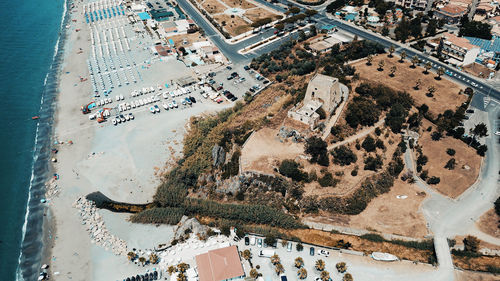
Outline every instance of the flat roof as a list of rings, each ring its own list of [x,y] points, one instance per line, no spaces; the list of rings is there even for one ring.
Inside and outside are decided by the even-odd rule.
[[[151,16],[146,12],[140,12],[142,13],[138,13],[138,17],[139,16],[141,20],[146,20],[151,19]]]
[[[199,275],[201,281],[218,281],[230,279],[245,275],[242,267],[237,247],[234,245],[228,247],[212,250],[206,253],[198,255],[195,257]]]

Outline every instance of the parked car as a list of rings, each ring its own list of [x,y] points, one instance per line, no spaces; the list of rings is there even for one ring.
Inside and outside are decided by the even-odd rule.
[[[149,108],[150,112],[154,114],[156,111],[154,107],[152,106]]]
[[[134,120],[135,117],[134,116],[132,113],[129,113],[130,120]]]
[[[159,113],[160,111],[160,109],[158,105],[154,105],[155,111],[155,112]]]
[[[245,235],[244,240],[246,246],[250,245],[250,240],[248,236],[246,236]]]
[[[293,251],[292,250],[293,243],[289,241],[287,244],[287,251],[289,252]]]
[[[309,252],[311,256],[314,256],[315,252],[315,251],[314,247],[310,247],[310,252]]]
[[[261,238],[257,238],[257,245],[260,249],[262,246],[262,242],[263,242]]]
[[[318,255],[322,255],[326,257],[328,257],[330,255],[329,251],[328,251],[321,249],[318,253]]]
[[[474,113],[474,110],[473,109],[470,109],[466,110],[466,113]]]
[[[228,75],[227,80],[232,80],[233,78],[233,76],[229,76]]]
[[[125,122],[126,120],[123,114],[120,115],[120,120],[121,122]]]
[[[253,235],[251,238],[250,236],[250,245],[255,245],[256,243],[256,239]]]
[[[231,66],[227,66],[226,69],[231,70],[232,70],[232,67]]]
[[[192,103],[196,103],[196,100],[193,96],[189,96],[189,100],[190,99]]]
[[[244,70],[248,70],[251,68],[247,65],[245,65],[244,68]]]

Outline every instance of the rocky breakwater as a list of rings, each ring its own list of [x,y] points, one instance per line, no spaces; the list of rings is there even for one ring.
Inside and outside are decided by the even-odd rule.
[[[82,220],[82,224],[86,226],[86,229],[89,233],[91,238],[91,242],[96,244],[104,248],[108,251],[111,250],[114,254],[118,255],[127,256],[128,251],[126,242],[111,234],[106,228],[102,217],[98,212],[94,202],[88,200],[84,197],[79,197],[72,206],[78,209],[80,216]]]

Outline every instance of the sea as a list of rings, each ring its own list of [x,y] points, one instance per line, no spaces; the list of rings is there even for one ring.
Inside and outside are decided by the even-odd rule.
[[[44,207],[40,201],[43,197],[44,182],[49,176],[49,162],[53,114],[57,88],[57,73],[61,61],[64,37],[65,16],[67,3],[63,0],[25,0],[21,1],[8,0],[0,2],[0,169],[0,279],[5,281],[18,280],[37,280],[42,254],[42,227]],[[32,116],[39,116],[38,120],[32,120]]]

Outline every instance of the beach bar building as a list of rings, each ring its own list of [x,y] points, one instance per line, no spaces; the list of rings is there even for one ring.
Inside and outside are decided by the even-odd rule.
[[[235,245],[227,247],[209,251],[206,253],[195,256],[200,281],[218,281],[239,279],[243,278],[245,274],[241,262],[237,247]]]

